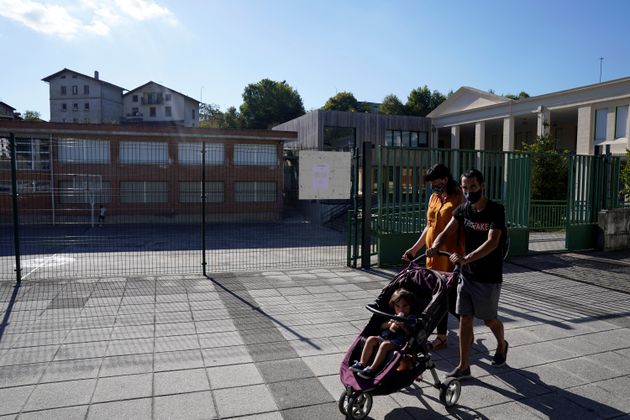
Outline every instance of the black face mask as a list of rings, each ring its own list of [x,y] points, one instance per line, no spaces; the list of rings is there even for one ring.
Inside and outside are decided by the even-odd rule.
[[[479,190],[475,192],[464,192],[464,195],[467,201],[473,204],[479,201],[482,196],[482,190]]]
[[[446,190],[446,185],[445,183],[441,183],[441,184],[432,185],[432,191],[435,193],[441,194],[445,192]]]

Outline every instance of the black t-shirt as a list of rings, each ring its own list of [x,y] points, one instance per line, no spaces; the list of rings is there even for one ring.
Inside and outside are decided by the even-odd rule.
[[[484,209],[479,212],[473,209],[472,205],[468,202],[463,203],[454,210],[453,216],[464,229],[466,254],[471,253],[488,239],[488,233],[490,229],[502,230],[501,241],[505,240],[506,234],[505,209],[501,204],[488,200]],[[501,242],[491,253],[484,257],[463,266],[462,269],[463,274],[467,277],[479,282],[488,283],[502,283],[502,267],[503,259]]]

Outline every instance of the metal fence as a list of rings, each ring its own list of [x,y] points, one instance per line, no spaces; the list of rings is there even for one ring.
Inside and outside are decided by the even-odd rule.
[[[299,149],[285,155],[282,142],[242,141],[185,141],[152,139],[148,141],[108,138],[97,140],[47,136],[41,138],[8,136],[2,139],[0,154],[0,279],[37,279],[172,274],[279,269],[344,265],[346,261],[346,234],[310,221],[304,217],[297,200],[296,165]]]

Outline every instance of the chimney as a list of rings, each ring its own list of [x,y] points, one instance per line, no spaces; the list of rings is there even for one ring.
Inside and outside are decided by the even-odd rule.
[[[99,80],[99,73],[98,71],[94,71],[94,78],[97,80]]]

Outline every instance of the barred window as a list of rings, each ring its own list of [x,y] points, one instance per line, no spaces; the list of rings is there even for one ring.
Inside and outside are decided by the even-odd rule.
[[[244,182],[238,181],[234,183],[235,193],[235,202],[272,202],[276,201],[276,192],[277,188],[275,182]]]
[[[120,184],[120,197],[121,203],[129,204],[132,203],[164,203],[168,202],[168,182],[158,181],[122,181]]]
[[[111,182],[107,181],[78,179],[70,180],[59,180],[59,199],[62,204],[80,204],[103,203],[110,203],[112,197],[111,186]]]
[[[48,139],[26,138],[16,138],[16,147],[17,171],[50,170],[50,143]],[[2,145],[0,148],[0,169],[10,170],[10,166],[9,143],[8,139],[2,139]]]
[[[126,164],[132,163],[141,164],[160,164],[164,165],[169,163],[168,150],[168,144],[164,142],[144,142],[124,141],[120,143],[120,162]]]
[[[266,166],[274,166],[278,165],[277,149],[275,144],[266,145],[268,144],[236,144],[234,147],[234,165],[241,165]]]
[[[93,140],[68,138],[68,139],[59,139],[59,161],[66,163],[110,163],[110,143],[106,140]]]
[[[202,162],[202,143],[178,143],[178,160],[181,165],[200,165]],[[206,157],[205,159],[206,165],[224,165],[224,144],[206,144]]]
[[[51,188],[49,181],[22,180],[18,180],[17,185],[18,193],[22,194],[29,193],[49,193]],[[12,183],[9,181],[0,181],[0,194],[10,194],[12,191]]]
[[[184,203],[201,203],[202,183],[200,182],[195,182],[183,181],[179,183],[179,202]],[[224,202],[224,183],[220,181],[211,181],[205,182],[206,198],[206,203],[219,203]]]

